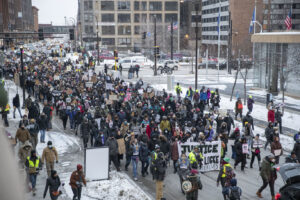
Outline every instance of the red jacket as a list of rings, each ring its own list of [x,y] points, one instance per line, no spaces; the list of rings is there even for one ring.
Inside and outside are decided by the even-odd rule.
[[[270,122],[274,123],[275,121],[275,114],[274,110],[269,110],[268,113],[268,122],[272,121]]]
[[[151,129],[149,125],[149,123],[146,128],[146,133],[149,139],[150,139],[151,135]]]

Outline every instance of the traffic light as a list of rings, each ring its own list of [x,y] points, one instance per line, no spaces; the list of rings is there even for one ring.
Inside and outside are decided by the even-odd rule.
[[[146,39],[146,32],[143,32],[142,37],[142,39]]]
[[[69,34],[70,40],[74,40],[74,29],[69,29]]]
[[[159,56],[160,55],[160,51],[159,46],[155,46],[154,49],[154,54],[155,56]]]
[[[116,50],[114,50],[114,56],[117,61],[118,55],[118,51]]]
[[[44,38],[43,29],[41,28],[39,29],[38,30],[38,36],[39,40],[44,40]]]

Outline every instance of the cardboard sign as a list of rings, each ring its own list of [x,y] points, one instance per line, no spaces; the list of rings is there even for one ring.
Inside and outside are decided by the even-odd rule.
[[[203,158],[202,164],[203,164],[200,170],[201,172],[205,172],[218,170],[220,169],[221,151],[221,141],[214,141],[210,142],[206,142],[202,144],[201,144],[197,142],[188,142],[182,143],[178,142],[178,147],[179,157],[181,156],[182,152],[186,152],[187,157],[194,148],[196,146],[200,147],[199,148],[199,152],[203,155],[204,159]]]
[[[93,86],[93,82],[85,82],[85,86],[89,88],[91,88]]]
[[[227,114],[227,110],[225,109],[219,109],[219,116],[224,117],[226,117]]]
[[[69,71],[67,72],[71,71],[71,66],[69,64],[66,68],[66,71]]]
[[[116,95],[109,95],[109,100],[116,101],[118,100],[118,96]]]

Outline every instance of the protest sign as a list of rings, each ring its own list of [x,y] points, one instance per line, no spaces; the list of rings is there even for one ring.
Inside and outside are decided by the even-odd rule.
[[[190,152],[194,149],[195,146],[199,147],[199,152],[202,153],[203,157],[204,157],[202,163],[203,164],[200,170],[202,172],[206,172],[210,171],[219,170],[220,169],[221,151],[221,141],[213,141],[211,142],[200,143],[196,142],[188,142],[182,143],[178,142],[178,147],[179,157],[181,156],[182,152],[185,152],[187,156],[188,156]]]
[[[226,109],[219,109],[219,116],[224,117],[226,117],[227,111]]]
[[[116,95],[109,95],[109,100],[116,101],[118,100],[118,96]]]
[[[113,85],[112,83],[106,83],[106,90],[114,90]]]
[[[138,92],[139,94],[143,94],[143,89],[139,89]]]
[[[85,82],[85,86],[89,88],[91,88],[93,86],[93,82]]]
[[[243,154],[248,154],[249,153],[248,148],[248,144],[242,144],[242,150]]]

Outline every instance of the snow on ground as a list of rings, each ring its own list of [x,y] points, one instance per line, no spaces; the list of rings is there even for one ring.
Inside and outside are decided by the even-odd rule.
[[[151,200],[152,198],[150,197],[135,183],[125,174],[114,171],[110,172],[110,180],[105,180],[99,181],[87,182],[87,187],[83,187],[82,196],[81,200],[95,200],[93,199],[102,200]],[[64,188],[66,191],[68,197],[72,198],[73,194],[71,188],[69,184],[65,184]],[[64,177],[69,178],[71,174],[64,174],[61,176],[64,180]],[[66,179],[64,183],[68,183],[68,179]]]
[[[69,147],[76,145],[79,149],[80,147],[79,139],[74,136],[68,135],[64,134],[66,133],[50,131],[46,131],[45,143],[41,143],[39,142],[36,148],[40,156],[42,153],[44,148],[47,147],[47,143],[48,141],[52,141],[53,145],[56,149],[59,155],[68,152]],[[69,163],[68,164],[67,162],[63,164],[67,166]],[[39,135],[40,137],[40,134]]]

